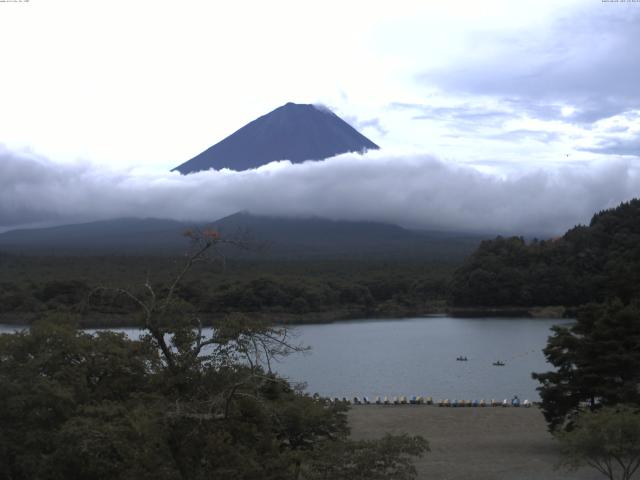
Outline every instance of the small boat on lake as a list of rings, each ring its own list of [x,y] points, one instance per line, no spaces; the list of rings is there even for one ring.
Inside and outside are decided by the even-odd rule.
[[[459,356],[455,359],[458,361],[468,361],[467,357],[465,356]]]
[[[493,366],[505,366],[505,363],[499,360],[492,363]]]

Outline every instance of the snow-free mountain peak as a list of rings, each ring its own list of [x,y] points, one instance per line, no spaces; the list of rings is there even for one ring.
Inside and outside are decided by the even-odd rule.
[[[308,160],[322,160],[340,154],[350,152],[362,152],[379,147],[326,107],[307,104],[298,104],[290,102],[258,118],[190,160],[173,169],[185,175],[203,170],[227,168],[238,171],[255,168],[279,160],[289,160],[295,164]]]

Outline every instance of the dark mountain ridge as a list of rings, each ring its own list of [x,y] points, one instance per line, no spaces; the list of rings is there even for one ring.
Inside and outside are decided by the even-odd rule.
[[[187,244],[184,238],[179,234],[191,224],[171,220],[150,218],[121,218],[108,220],[43,228],[13,230],[0,234],[0,249],[8,252],[48,254],[121,253],[131,254],[154,253],[175,253],[185,249]]]
[[[229,168],[237,171],[255,168],[279,160],[289,160],[295,164],[308,160],[322,160],[339,154],[351,152],[360,152],[380,148],[328,109],[308,104],[288,103],[260,117],[188,161],[173,169],[183,174],[188,174],[204,170]]]
[[[305,218],[260,216],[245,212],[239,212],[212,224],[224,234],[233,235],[235,231],[241,235],[245,229],[251,237],[266,243],[268,254],[277,257],[301,257],[384,258],[409,258],[454,261],[460,261],[474,249],[484,237],[477,235],[455,232],[423,231],[411,230],[392,224],[368,221],[333,220],[317,217]]]
[[[13,230],[0,235],[0,250],[11,253],[68,255],[73,254],[122,254],[131,255],[182,254],[188,247],[188,240],[182,234],[187,228],[208,226],[218,230],[226,237],[245,239],[252,245],[265,247],[255,251],[243,252],[227,248],[224,253],[234,256],[252,256],[256,258],[330,258],[411,257],[447,260],[460,260],[479,244],[481,237],[461,233],[427,232],[409,230],[396,225],[376,222],[331,220],[317,217],[307,218],[295,218],[260,216],[244,212],[239,212],[206,225],[158,219],[119,219],[56,227],[26,230]]]

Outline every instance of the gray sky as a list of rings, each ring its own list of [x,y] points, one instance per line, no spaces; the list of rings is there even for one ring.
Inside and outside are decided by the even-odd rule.
[[[427,227],[476,229],[483,225],[499,230],[539,229],[553,233],[587,219],[594,211],[638,195],[636,165],[640,157],[640,3],[593,0],[446,2],[267,2],[30,0],[26,3],[0,3],[0,40],[3,46],[0,109],[0,226],[130,214],[167,215],[184,218],[209,217],[238,208],[386,220]],[[189,179],[166,172],[210,146],[249,121],[287,102],[324,103],[383,148],[380,154],[312,165],[292,166],[285,163],[245,174],[210,173]],[[508,198],[513,194],[530,208],[520,207]],[[329,188],[333,201],[313,188]],[[194,185],[217,193],[192,192]],[[18,178],[22,170],[34,176]]]

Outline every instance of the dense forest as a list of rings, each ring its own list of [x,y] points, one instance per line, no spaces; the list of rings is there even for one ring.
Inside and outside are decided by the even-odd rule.
[[[226,262],[215,262],[194,266],[189,281],[182,283],[176,295],[207,322],[232,312],[242,312],[270,322],[322,322],[367,316],[392,317],[443,311],[448,307],[515,308],[556,305],[571,307],[617,298],[626,303],[640,295],[640,200],[632,200],[615,208],[596,213],[588,226],[576,226],[560,238],[527,241],[521,237],[500,237],[482,242],[476,251],[463,262],[446,258],[442,260],[374,257],[364,258],[228,258]],[[103,255],[25,255],[0,253],[0,323],[28,323],[51,313],[61,311],[80,314],[84,326],[132,324],[135,306],[127,297],[104,294],[104,287],[139,288],[146,280],[159,287],[172,277],[183,260],[181,256]]]
[[[216,261],[194,266],[189,279],[180,285],[176,295],[207,322],[231,312],[243,312],[262,319],[279,322],[321,322],[366,316],[399,316],[443,309],[447,298],[449,281],[456,265],[448,263],[371,260],[332,260],[258,261],[237,259],[228,259],[225,266]],[[104,287],[120,287],[136,291],[147,280],[159,287],[175,274],[183,259],[179,257],[105,256],[36,256],[0,255],[0,323],[25,323],[58,311],[81,314],[83,326],[129,324],[135,320],[136,305],[123,296],[104,293]]]
[[[489,307],[557,305],[576,306],[592,302],[601,302],[609,298],[620,298],[625,304],[640,295],[640,199],[634,199],[615,208],[596,213],[588,226],[576,226],[559,238],[548,240],[533,240],[528,242],[521,237],[499,238],[482,242],[479,247],[454,274],[450,292],[451,304],[458,306],[485,306]]]

